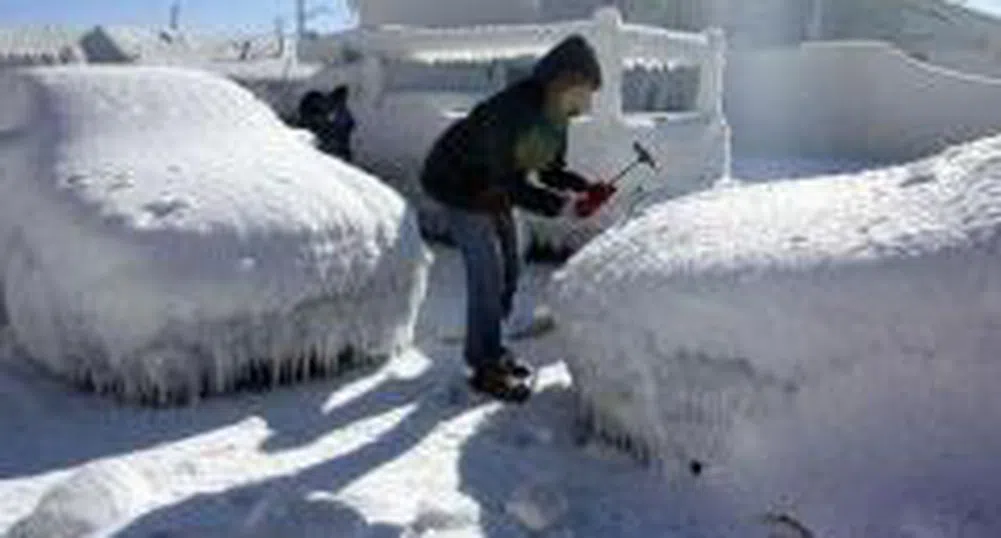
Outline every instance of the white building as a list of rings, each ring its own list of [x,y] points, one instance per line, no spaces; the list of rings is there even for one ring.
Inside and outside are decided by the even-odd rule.
[[[596,9],[605,6],[616,7],[627,22],[648,23],[681,29],[701,29],[710,24],[710,14],[718,0],[673,0],[662,5],[644,0],[513,0],[506,2],[497,2],[489,0],[436,0],[432,1],[380,0],[358,0],[359,23],[364,26],[375,26],[395,24],[430,26],[462,26],[480,24],[501,24],[554,22],[580,19],[590,17]]]
[[[729,44],[740,48],[790,45],[810,40],[884,40],[892,43],[914,57],[966,72],[1001,76],[1001,20],[946,0],[756,0],[674,0],[658,2],[647,0],[512,0],[505,2],[485,0],[358,0],[360,25],[372,27],[391,24],[439,27],[508,23],[533,23],[588,18],[598,6],[611,5],[618,7],[625,21],[685,30],[700,30],[707,27],[723,27]]]
[[[79,42],[83,34],[82,30],[57,26],[40,26],[36,27],[18,27],[0,28],[0,68],[5,67],[75,63],[86,60]]]
[[[432,2],[389,0],[361,0],[358,7],[359,23],[365,27],[375,27],[387,25],[406,25],[432,27],[467,26],[478,24],[522,24],[540,22],[538,0],[510,0],[500,1],[478,0],[436,0]]]
[[[0,28],[0,68],[75,63],[155,65],[170,65],[204,69],[224,75],[238,82],[272,105],[284,116],[290,115],[292,97],[305,80],[317,73],[321,66],[302,63],[295,58],[295,47],[276,33],[219,35],[190,32],[184,29],[151,26],[101,25],[90,28],[78,28],[55,25]]]
[[[387,181],[420,205],[426,231],[441,232],[436,205],[422,195],[417,180],[424,158],[435,138],[451,123],[465,114],[474,103],[524,75],[536,60],[569,34],[582,34],[596,48],[605,82],[596,96],[594,111],[571,126],[568,159],[570,166],[595,179],[608,178],[633,158],[632,141],[641,141],[668,168],[657,175],[641,170],[628,177],[623,192],[603,213],[585,223],[526,217],[534,242],[546,248],[574,248],[605,227],[631,214],[640,203],[702,189],[729,171],[729,130],[722,108],[722,81],[725,43],[719,31],[682,32],[624,22],[615,8],[600,9],[582,18],[546,23],[526,23],[537,3],[515,3],[519,8],[491,12],[487,1],[439,15],[456,26],[442,26],[437,10],[452,3],[422,3],[428,12],[417,13],[406,3],[378,1],[361,5],[362,26],[315,44],[303,59],[309,62],[355,55],[358,61],[334,65],[314,79],[313,86],[327,89],[340,82],[352,87],[352,106],[358,118],[355,153],[357,162]]]

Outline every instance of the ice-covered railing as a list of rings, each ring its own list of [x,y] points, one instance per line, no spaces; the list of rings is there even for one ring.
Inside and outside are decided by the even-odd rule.
[[[359,162],[417,202],[425,229],[435,233],[444,232],[436,205],[421,194],[416,178],[430,145],[442,130],[464,114],[485,92],[456,91],[443,84],[429,91],[397,91],[390,82],[393,64],[404,63],[428,66],[428,82],[434,81],[430,66],[474,61],[501,73],[491,76],[497,89],[509,79],[504,61],[539,57],[570,34],[581,34],[595,47],[605,81],[595,98],[592,114],[573,123],[568,159],[570,166],[595,179],[611,176],[632,158],[629,142],[640,139],[666,167],[666,171],[653,177],[648,170],[631,174],[623,184],[623,193],[594,218],[581,222],[527,217],[533,242],[547,248],[574,249],[612,223],[630,217],[641,195],[639,187],[666,197],[703,188],[729,171],[729,131],[723,114],[721,85],[724,61],[724,40],[721,32],[713,28],[701,33],[687,33],[624,23],[616,8],[601,8],[591,19],[539,25],[506,25],[453,28],[425,28],[398,26],[357,29],[346,34],[341,44],[362,54],[357,73],[358,90],[355,105],[359,118],[356,153]],[[623,108],[623,76],[629,67],[643,64],[661,66],[691,65],[699,68],[699,89],[693,108],[682,114],[625,114]]]
[[[603,8],[596,11],[593,19],[541,25],[506,25],[457,28],[420,28],[400,26],[359,29],[346,37],[350,45],[365,52],[365,73],[362,83],[365,94],[373,104],[384,92],[385,62],[390,59],[407,59],[430,63],[450,61],[540,56],[557,43],[572,34],[582,34],[593,44],[599,57],[605,82],[596,99],[595,116],[601,118],[615,117],[621,113],[621,86],[624,67],[645,61],[666,65],[698,65],[701,69],[701,92],[697,110],[714,116],[722,114],[722,82],[724,41],[721,30],[711,29],[701,33],[690,33],[624,23],[616,8]]]

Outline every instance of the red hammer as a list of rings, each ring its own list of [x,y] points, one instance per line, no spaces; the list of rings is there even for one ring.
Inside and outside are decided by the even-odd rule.
[[[658,170],[658,165],[650,152],[638,142],[634,141],[632,147],[637,157],[607,182],[613,185],[637,165],[642,164],[646,164],[654,170]]]
[[[614,184],[637,165],[645,164],[656,170],[657,164],[650,152],[639,143],[634,141],[632,146],[637,157],[608,181],[595,184],[584,196],[577,201],[575,209],[579,217],[586,218],[595,213],[617,190]]]

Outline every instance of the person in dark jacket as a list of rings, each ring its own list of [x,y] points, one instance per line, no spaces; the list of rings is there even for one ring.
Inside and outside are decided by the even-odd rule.
[[[356,124],[355,120],[347,106],[348,92],[347,87],[342,85],[337,87],[328,94],[313,90],[306,93],[300,100],[298,114],[298,125],[313,133],[317,142],[317,148],[325,153],[338,157],[349,162],[353,159],[350,144],[350,139]]]
[[[348,98],[348,88],[344,85],[339,85],[327,97],[327,118],[329,122],[329,136],[324,145],[324,149],[329,153],[339,157],[348,162],[352,161],[351,139],[352,133],[356,126],[356,122],[347,104]]]
[[[593,49],[581,36],[573,35],[557,45],[536,63],[530,75],[478,104],[466,117],[451,125],[434,143],[422,168],[421,183],[426,193],[444,206],[451,236],[460,250],[465,265],[467,305],[464,357],[473,372],[469,380],[471,387],[502,400],[520,402],[531,396],[526,379],[532,374],[527,364],[515,358],[501,343],[501,324],[510,313],[519,274],[518,247],[512,211],[514,205],[541,215],[555,217],[578,208],[577,216],[586,217],[615,191],[609,184],[590,182],[566,168],[567,130],[571,119],[589,110],[592,97],[602,83],[601,71]],[[582,193],[590,202],[582,212],[572,193]]]
[[[327,135],[329,128],[327,99],[321,91],[312,90],[303,95],[299,102],[298,109],[297,125],[310,131],[316,136],[318,141]]]

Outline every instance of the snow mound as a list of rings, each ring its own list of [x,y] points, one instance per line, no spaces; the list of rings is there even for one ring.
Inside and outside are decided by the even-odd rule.
[[[569,510],[568,502],[564,494],[556,488],[548,484],[524,484],[516,490],[505,506],[507,512],[516,518],[523,526],[532,531],[538,533],[546,531],[555,526],[566,517]]]
[[[1001,463],[996,459],[1001,450],[1001,411],[997,389],[1001,374],[1001,365],[959,363],[943,356],[932,362],[895,360],[871,364],[850,375],[840,376],[811,390],[787,412],[736,432],[730,479],[713,491],[723,504],[737,513],[770,512],[790,514],[819,537],[875,536],[893,538],[932,537],[990,538],[1001,534]]]
[[[76,472],[63,482],[59,483],[43,495],[33,512],[10,528],[4,538],[83,538],[112,528],[136,516],[154,502],[154,489],[146,477],[123,461],[93,463]]]
[[[905,166],[861,174],[718,189],[653,206],[638,218],[590,243],[554,277],[551,302],[561,324],[555,351],[566,358],[583,405],[597,431],[668,467],[706,476],[732,470],[750,502],[802,501],[831,536],[856,536],[860,520],[885,525],[879,536],[903,536],[905,502],[920,519],[946,513],[945,520],[955,525],[959,508],[989,513],[998,506],[1001,470],[993,457],[1001,446],[1001,399],[996,390],[1001,371],[995,364],[1000,347],[1001,280],[998,232],[1001,228],[1001,137],[949,149],[941,155]],[[993,510],[993,536],[1001,529],[1000,510]],[[880,514],[856,512],[877,507]]]
[[[322,538],[334,536],[346,538],[362,538],[368,534],[368,523],[363,516],[333,495],[321,492],[312,493],[286,501],[277,506],[255,509],[243,524],[242,535],[248,538],[266,538],[282,536],[294,536],[302,538]]]
[[[400,538],[433,538],[452,536],[467,536],[477,531],[480,525],[480,506],[465,496],[443,492],[436,492],[436,496],[432,499],[423,499],[418,502],[415,519],[403,528]]]
[[[14,70],[0,75],[4,98],[0,113],[0,177],[5,192],[0,209],[0,245],[6,253],[2,270],[9,316],[18,338],[36,360],[61,376],[127,397],[162,400],[226,391],[249,379],[296,378],[317,368],[329,372],[348,348],[367,356],[389,354],[410,343],[417,309],[423,297],[430,254],[421,242],[414,217],[400,196],[364,172],[313,150],[250,93],[219,76],[173,68],[89,66]]]

